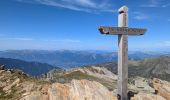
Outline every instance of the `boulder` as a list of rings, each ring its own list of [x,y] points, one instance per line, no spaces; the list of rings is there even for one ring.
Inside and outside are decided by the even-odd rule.
[[[170,99],[166,99],[158,95],[152,94],[140,93],[131,98],[131,100],[168,100]]]
[[[156,91],[156,94],[161,96],[165,98],[166,100],[170,100],[170,83],[169,82],[158,79],[154,78],[153,81],[153,86]]]
[[[43,95],[40,91],[35,91],[33,92],[32,92],[28,95],[27,95],[24,97],[19,100],[49,100],[47,95]],[[52,99],[55,100],[59,100],[57,99]]]
[[[5,65],[0,65],[0,70],[4,70],[5,69]]]
[[[116,100],[118,99],[114,96],[113,96],[112,92],[111,92],[105,87],[99,83],[94,81],[82,80],[72,80],[70,84],[64,84],[56,83],[52,84],[52,87],[48,89],[49,100]]]

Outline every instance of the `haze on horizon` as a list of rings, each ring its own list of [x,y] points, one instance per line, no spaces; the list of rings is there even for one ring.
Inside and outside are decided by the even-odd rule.
[[[169,30],[170,22],[170,13],[168,13],[170,8],[170,0],[142,0],[130,1],[126,0],[122,1],[112,0],[63,0],[12,0],[1,0],[0,3],[0,50],[5,50],[12,49],[16,50],[21,49],[51,50],[113,50],[117,50],[117,36],[105,36],[101,35],[98,31],[98,27],[103,25],[110,26],[117,26],[117,20],[118,14],[117,9],[126,4],[129,8],[129,27],[140,27],[148,29],[147,33],[143,36],[137,37],[129,37],[129,51],[140,50],[140,51],[145,50],[151,51],[153,50],[162,51],[170,51],[170,28]]]

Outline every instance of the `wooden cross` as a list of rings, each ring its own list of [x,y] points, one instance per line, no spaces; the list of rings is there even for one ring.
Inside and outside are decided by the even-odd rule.
[[[99,28],[99,32],[100,30],[101,34],[112,35],[118,35],[118,49],[119,47],[118,54],[118,92],[118,100],[128,100],[127,92],[128,76],[128,35],[143,35],[146,31],[146,29],[140,28],[128,28],[128,7],[124,6],[118,10],[119,14],[118,19],[118,27],[108,27],[102,26]]]

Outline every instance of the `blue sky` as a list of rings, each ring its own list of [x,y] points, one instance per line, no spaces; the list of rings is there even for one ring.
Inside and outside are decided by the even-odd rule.
[[[101,35],[98,31],[98,27],[103,25],[110,26],[117,26],[117,19],[118,14],[117,11],[121,6],[126,5],[129,7],[129,27],[142,28],[146,28],[148,29],[147,33],[143,36],[129,36],[129,51],[138,50],[147,50],[151,51],[153,50],[166,51],[170,50],[170,1],[168,0],[0,0],[0,50],[13,49],[35,49],[56,50],[60,49],[79,50],[117,50],[117,36],[109,36]]]

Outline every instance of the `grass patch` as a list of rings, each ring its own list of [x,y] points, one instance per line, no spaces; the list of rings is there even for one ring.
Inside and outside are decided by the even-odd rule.
[[[92,76],[81,72],[82,71],[75,71],[68,74],[60,75],[58,75],[54,76],[54,79],[53,80],[57,81],[55,82],[64,83],[70,83],[72,79],[81,80],[82,79],[86,79],[91,81],[95,81],[100,83],[106,87],[110,90],[116,89],[114,88],[117,86],[114,86],[118,83],[115,82],[111,83],[113,82],[109,82],[105,80]]]
[[[5,93],[3,90],[3,88],[0,88],[0,100],[16,100],[21,96],[17,93],[17,89],[13,86],[12,88],[11,86],[11,92],[9,93]]]

